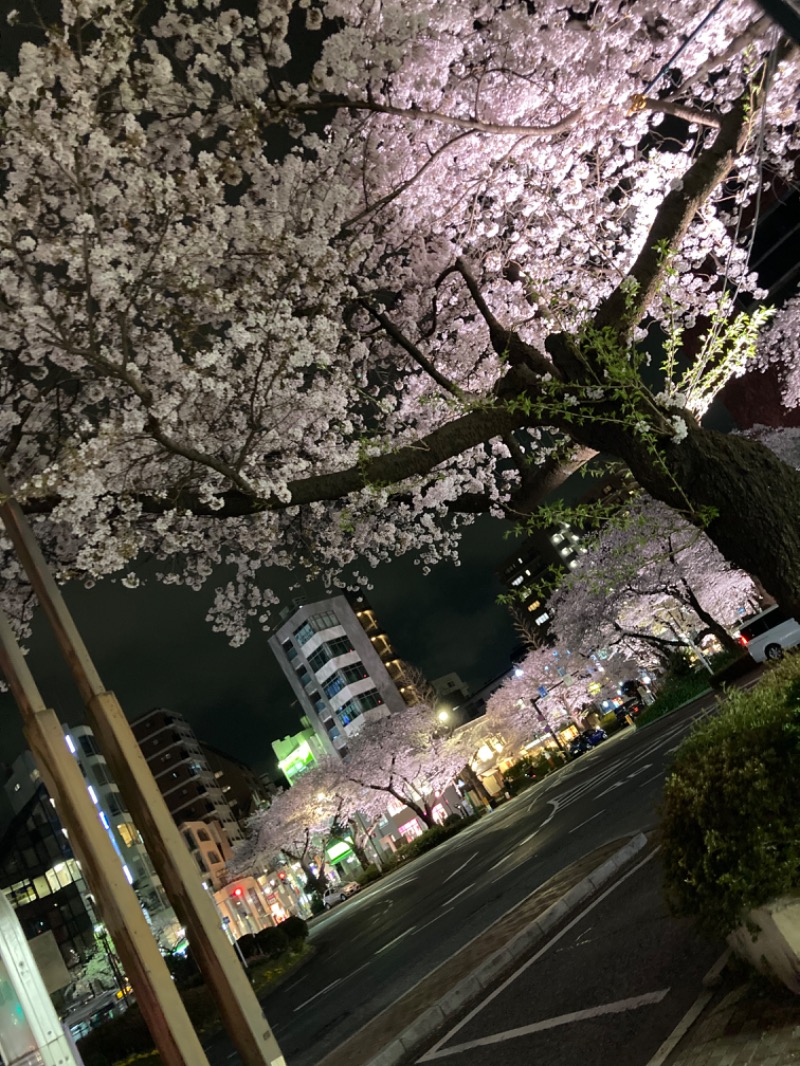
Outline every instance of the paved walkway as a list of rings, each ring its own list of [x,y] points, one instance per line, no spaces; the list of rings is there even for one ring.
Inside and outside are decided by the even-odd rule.
[[[800,1063],[800,998],[781,988],[777,988],[759,980],[737,986],[732,976],[724,977],[721,987],[697,1020],[669,1054],[651,1066],[665,1066],[795,1066]]]

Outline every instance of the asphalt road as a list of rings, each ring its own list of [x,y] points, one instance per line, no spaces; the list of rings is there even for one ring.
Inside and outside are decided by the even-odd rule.
[[[702,988],[702,979],[723,953],[724,943],[699,938],[692,922],[676,919],[667,913],[661,889],[662,877],[658,854],[653,852],[619,877],[602,894],[516,968],[514,972],[416,1060],[419,1064],[438,1062],[451,1066],[516,1066],[520,1063],[546,1062],[575,1066],[645,1066],[695,1001]]]
[[[707,712],[714,699],[710,697],[641,730],[626,729],[554,776],[547,778],[408,867],[403,868],[312,923],[311,940],[318,952],[314,961],[264,1001],[265,1012],[274,1029],[289,1066],[311,1066],[447,958],[571,862],[607,842],[654,828],[666,764],[693,720]],[[213,1066],[235,1063],[236,1057],[221,1038],[210,1049]]]

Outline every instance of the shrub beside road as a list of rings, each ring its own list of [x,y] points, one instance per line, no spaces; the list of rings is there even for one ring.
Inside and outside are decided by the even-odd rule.
[[[728,690],[717,714],[707,719],[681,744],[665,786],[662,816],[662,837],[668,893],[676,912],[696,916],[706,928],[725,935],[740,924],[746,911],[800,888],[800,837],[797,830],[797,812],[800,808],[800,655],[794,655],[766,673],[758,684],[747,690]]]

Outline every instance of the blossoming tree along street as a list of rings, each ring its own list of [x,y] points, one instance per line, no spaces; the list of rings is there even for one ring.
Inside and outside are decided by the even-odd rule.
[[[561,644],[586,655],[597,649],[633,644],[640,654],[642,645],[668,652],[686,644],[669,620],[681,617],[689,619],[687,628],[696,636],[714,635],[729,652],[740,649],[729,631],[748,609],[755,609],[759,598],[750,577],[727,563],[707,537],[662,504],[643,497],[622,520],[610,523],[581,559],[580,567],[566,577],[549,603],[554,619],[553,625]],[[660,624],[660,635],[653,628]]]
[[[301,865],[312,886],[323,875],[323,868],[315,876],[309,862],[323,851],[334,825],[352,828],[358,857],[365,861],[362,815],[368,827],[383,817],[392,798],[411,808],[427,827],[433,824],[433,811],[438,793],[446,789],[474,753],[486,728],[480,723],[449,733],[438,732],[436,718],[430,707],[418,706],[408,711],[371,720],[360,734],[350,739],[348,760],[329,759],[306,773],[288,790],[276,796],[269,808],[254,815],[249,822],[247,839],[237,850],[232,866],[238,871],[261,867],[281,852]]]
[[[358,569],[413,549],[426,564],[456,553],[459,524],[480,511],[519,519],[596,450],[622,458],[649,493],[704,527],[722,553],[800,613],[800,476],[760,443],[705,430],[699,421],[713,395],[753,348],[756,322],[733,315],[735,294],[758,291],[748,267],[749,209],[795,171],[799,133],[798,54],[754,3],[730,0],[709,12],[706,0],[513,4],[492,0],[439,5],[426,1],[261,0],[253,17],[206,2],[167,0],[157,20],[132,1],[70,0],[48,30],[30,29],[14,75],[1,75],[0,288],[3,304],[0,428],[4,468],[64,580],[117,574],[132,584],[131,563],[145,550],[163,560],[163,580],[201,586],[221,561],[235,566],[235,578],[217,593],[212,623],[238,642],[252,625],[266,625],[274,594],[257,580],[262,566],[303,566],[326,577],[348,567],[355,584],[368,580]],[[651,322],[668,331],[661,373],[642,374],[648,358],[639,344]],[[703,321],[707,339],[690,357],[681,347],[681,329]]]

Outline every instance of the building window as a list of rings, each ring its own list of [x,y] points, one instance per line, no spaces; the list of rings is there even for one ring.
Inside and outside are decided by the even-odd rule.
[[[314,635],[314,630],[307,620],[299,628],[294,631],[293,635],[298,645],[302,646],[308,642]]]
[[[90,735],[83,735],[78,737],[79,743],[83,752],[86,756],[90,756],[100,754],[99,750],[96,744],[94,737]]]
[[[358,662],[343,667],[339,672],[348,684],[356,682],[365,679],[369,676],[363,664],[364,663]]]
[[[282,643],[282,647],[288,660],[291,661],[298,655],[297,650],[292,644],[291,640],[287,640]]]
[[[197,833],[197,837],[199,841],[206,842],[210,842],[210,837],[207,831],[203,829],[199,829]]]
[[[351,641],[346,637],[339,637],[331,641],[325,645],[330,658],[332,658],[346,654],[354,650]]]
[[[122,822],[117,824],[116,828],[119,835],[128,848],[139,842],[138,832],[132,823]]]
[[[324,645],[316,650],[309,656],[308,663],[313,671],[317,672],[328,662],[330,657],[327,653],[326,646]]]
[[[327,697],[331,698],[344,688],[346,683],[344,678],[338,671],[332,675],[331,679],[323,684],[323,689]]]
[[[306,668],[301,665],[296,670],[296,675],[300,684],[304,687],[311,682],[311,677]]]
[[[383,704],[383,700],[376,689],[372,689],[362,694],[357,698],[362,711],[366,711]]]

